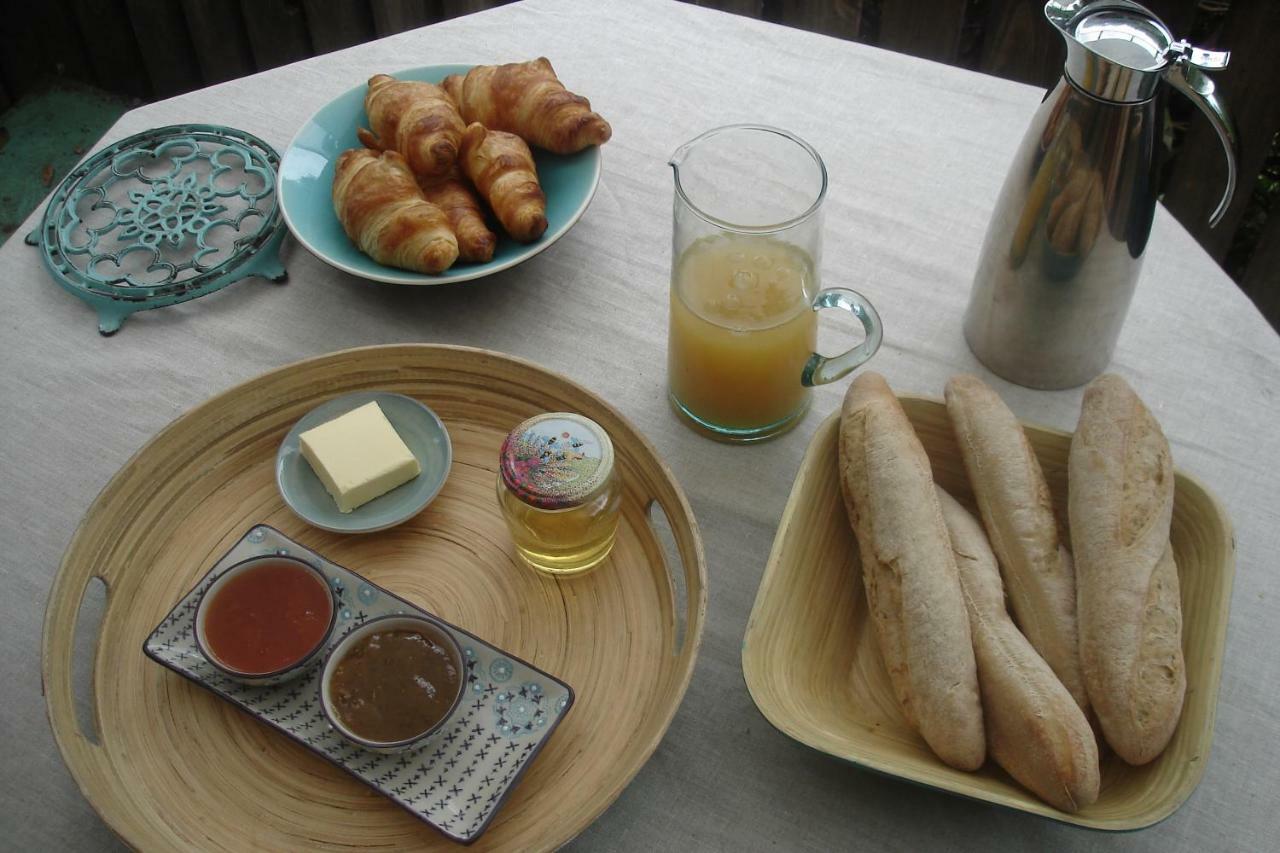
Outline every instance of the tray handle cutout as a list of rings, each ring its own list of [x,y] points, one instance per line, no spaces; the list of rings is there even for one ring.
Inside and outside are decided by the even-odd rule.
[[[661,547],[663,562],[672,587],[676,628],[673,656],[679,657],[685,652],[687,628],[694,615],[691,608],[696,605],[688,600],[686,572],[690,571],[690,561],[697,559],[693,554],[686,555],[672,528],[668,514],[657,498],[650,500],[646,507],[645,517]]]
[[[75,577],[65,571],[60,574],[51,593],[49,609],[46,613],[42,642],[42,688],[53,734],[67,756],[73,753],[87,761],[106,763],[106,758],[101,747],[97,722],[95,674],[100,635],[111,596],[110,585],[106,578],[87,567],[81,576]],[[80,586],[79,595],[65,595],[57,588],[63,584]]]
[[[93,575],[88,580],[82,594],[73,632],[73,655],[71,665],[72,690],[79,733],[88,741],[96,746],[100,744],[95,708],[95,668],[99,638],[105,614],[108,592],[107,582],[101,576]]]

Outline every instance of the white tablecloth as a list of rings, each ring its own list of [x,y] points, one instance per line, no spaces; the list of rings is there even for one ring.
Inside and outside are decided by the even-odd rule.
[[[1280,341],[1240,292],[1169,215],[1159,210],[1140,285],[1112,367],[1129,379],[1162,421],[1179,465],[1211,486],[1236,524],[1238,563],[1214,743],[1202,784],[1186,804],[1163,824],[1134,834],[1107,837],[874,776],[790,741],[761,718],[742,683],[740,646],[751,604],[798,461],[817,423],[837,405],[846,383],[819,390],[809,419],[783,439],[750,449],[709,443],[676,422],[664,399],[671,190],[667,158],[676,146],[712,125],[758,120],[792,129],[822,152],[831,174],[824,283],[859,288],[877,304],[888,332],[874,364],[898,390],[938,395],[954,371],[985,372],[964,346],[959,322],[988,216],[1009,160],[1042,94],[1031,87],[850,43],[673,2],[530,0],[259,74],[131,111],[102,141],[177,122],[223,123],[250,130],[283,151],[295,130],[320,104],[375,72],[443,62],[492,62],[547,55],[570,87],[586,94],[614,126],[598,194],[582,221],[559,243],[527,264],[481,282],[426,290],[375,284],[338,273],[289,242],[286,286],[249,280],[190,304],[133,316],[113,339],[98,336],[90,310],[52,283],[35,250],[12,238],[0,251],[0,582],[0,733],[0,849],[103,850],[119,844],[81,796],[53,744],[39,689],[39,636],[44,604],[63,549],[97,491],[152,434],[192,406],[246,378],[301,358],[355,345],[407,341],[469,344],[512,352],[561,371],[609,399],[651,438],[685,487],[702,528],[710,574],[708,624],[692,686],[659,750],[618,800],[575,844],[578,849],[657,850],[1010,849],[1199,851],[1273,848],[1280,836],[1280,646],[1277,491],[1280,434]],[[1073,429],[1081,391],[1037,392],[991,380],[1021,418]],[[823,349],[837,352],[849,327],[824,316]],[[550,302],[560,307],[529,324],[529,313]]]

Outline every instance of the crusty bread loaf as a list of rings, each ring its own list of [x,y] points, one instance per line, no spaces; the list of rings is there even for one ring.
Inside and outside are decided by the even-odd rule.
[[[1023,634],[1087,714],[1088,700],[1080,669],[1074,570],[1070,554],[1060,540],[1049,489],[1037,458],[1017,418],[993,389],[972,375],[956,375],[947,382],[945,393],[947,410],[990,544],[997,558],[1015,618]]]
[[[1069,515],[1077,575],[1081,660],[1086,689],[1107,742],[1124,761],[1142,765],[1159,755],[1171,737],[1180,716],[1187,683],[1181,643],[1182,622],[1177,571],[1169,541],[1174,484],[1170,449],[1158,423],[1125,381],[1114,374],[1096,378],[1085,391],[1080,417],[1069,455]]]
[[[867,597],[881,650],[898,700],[909,723],[918,730],[933,752],[949,765],[968,770],[979,768],[985,759],[985,740],[973,650],[955,560],[934,489],[929,461],[900,404],[881,375],[866,372],[855,379],[844,401],[839,438],[840,477],[846,508],[859,544]]]
[[[1020,783],[1054,807],[1072,813],[1096,800],[1099,790],[1099,760],[1096,740],[1084,713],[1049,666],[1017,628],[1005,610],[1004,593],[996,557],[977,519],[939,487],[938,499],[950,536],[970,622],[982,701],[988,751],[994,760]]]

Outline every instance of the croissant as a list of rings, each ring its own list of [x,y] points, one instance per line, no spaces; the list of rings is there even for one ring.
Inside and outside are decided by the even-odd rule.
[[[604,144],[611,136],[611,128],[607,121],[591,110],[589,100],[565,89],[546,57],[525,62],[496,66],[476,66],[465,75],[452,75],[444,79],[441,85],[458,106],[466,123],[478,122],[490,129],[515,133],[531,144],[558,154],[574,153],[590,146]]]
[[[460,158],[464,172],[488,203],[502,226],[511,237],[521,242],[533,242],[541,236],[547,227],[545,196],[539,184],[531,151],[521,137],[508,133],[489,130],[479,123],[472,123],[467,127],[462,140]]]
[[[469,262],[486,262],[491,260],[497,243],[497,236],[487,227],[481,205],[456,166],[445,177],[431,180],[419,180],[419,185],[426,200],[440,207],[444,212],[457,239],[460,259]]]
[[[422,273],[437,273],[449,268],[459,255],[458,244],[444,211],[424,199],[405,158],[396,151],[376,153],[366,149],[353,149],[344,152],[337,160],[332,194],[335,211],[348,237],[366,254],[379,263]]]
[[[364,105],[372,131],[359,127],[357,134],[362,144],[376,150],[395,150],[402,154],[415,174],[427,178],[441,176],[447,173],[456,161],[460,141],[465,125],[454,103],[439,86],[430,83],[398,80],[383,73],[370,78]]]

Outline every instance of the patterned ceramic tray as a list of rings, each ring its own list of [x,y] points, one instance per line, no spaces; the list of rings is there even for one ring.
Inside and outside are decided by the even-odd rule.
[[[143,651],[150,658],[211,691],[302,744],[363,781],[454,840],[469,844],[484,831],[505,799],[575,701],[569,685],[453,625],[448,626],[463,652],[467,671],[464,697],[446,724],[415,752],[386,755],[369,752],[342,738],[324,719],[318,695],[321,666],[288,683],[272,687],[248,687],[222,676],[198,652],[192,631],[198,599],[221,571],[245,559],[268,554],[290,554],[313,562],[328,578],[337,600],[338,615],[328,648],[335,646],[347,633],[377,615],[425,612],[355,573],[329,561],[264,524],[248,531],[173,609],[147,639]]]

